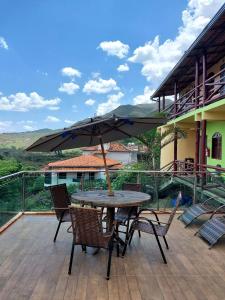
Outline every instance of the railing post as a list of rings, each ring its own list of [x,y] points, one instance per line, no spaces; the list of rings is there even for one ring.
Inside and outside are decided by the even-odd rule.
[[[197,186],[198,179],[197,175],[198,177],[197,173],[195,173],[193,188],[193,204],[196,204],[196,198]]]
[[[177,169],[177,132],[175,127],[174,129],[174,170],[176,173]]]
[[[174,113],[176,116],[177,110],[177,81],[175,81],[174,86]]]
[[[162,111],[161,110],[161,99],[162,98],[158,97],[158,112]]]
[[[207,143],[206,138],[206,128],[207,124],[206,120],[202,120],[201,125],[202,125],[201,132],[201,170],[202,186],[205,184],[206,176],[206,172],[205,168],[206,162],[206,147]]]
[[[163,95],[162,107],[164,111],[165,109],[165,105],[166,107],[165,102],[165,95]]]
[[[207,69],[207,61],[206,52],[204,52],[202,56],[202,79],[203,95],[203,106],[204,104],[207,96],[206,89],[206,85]]]
[[[198,99],[199,93],[199,86],[198,88],[199,82],[199,60],[197,56],[195,64],[195,108],[198,108],[199,104],[199,97]]]
[[[21,200],[22,208],[22,212],[25,212],[26,208],[25,205],[26,207],[25,202],[25,175],[24,177],[25,173],[23,172],[21,179]]]

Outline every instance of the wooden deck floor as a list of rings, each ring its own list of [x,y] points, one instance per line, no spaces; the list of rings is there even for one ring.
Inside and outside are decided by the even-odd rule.
[[[92,300],[97,299],[123,300],[130,299],[136,300],[143,299],[175,299],[179,300],[188,299],[225,299],[225,242],[219,244],[211,251],[202,240],[193,236],[195,227],[185,230],[183,224],[175,220],[170,229],[168,240],[171,249],[166,252],[168,265],[163,264],[160,254],[153,236],[142,235],[141,240],[136,236],[124,259],[113,256],[111,277],[109,281],[105,280],[106,266],[106,254],[104,250],[100,251],[98,255],[84,254],[77,245],[71,277],[67,275],[68,265],[71,243],[71,234],[65,232],[65,226],[61,230],[57,241],[54,245],[52,240],[57,224],[55,216],[24,216],[3,233],[0,237],[0,300],[41,299],[75,299],[79,300],[84,299]]]

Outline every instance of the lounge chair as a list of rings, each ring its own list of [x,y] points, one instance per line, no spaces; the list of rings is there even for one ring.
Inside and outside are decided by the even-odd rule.
[[[54,242],[55,242],[62,222],[70,222],[71,224],[71,218],[69,212],[69,206],[71,203],[69,195],[67,189],[66,184],[59,184],[61,185],[57,185],[51,186],[49,187],[51,194],[52,200],[54,205],[53,209],[55,210],[56,216],[59,222],[58,224],[54,238]]]
[[[165,256],[160,242],[159,237],[162,237],[165,243],[167,249],[169,249],[169,247],[166,239],[166,235],[172,222],[175,215],[177,209],[180,203],[182,196],[181,197],[181,192],[179,192],[176,202],[176,204],[174,208],[170,214],[169,218],[167,222],[163,222],[159,220],[157,213],[154,210],[150,209],[143,209],[139,211],[138,216],[133,222],[129,233],[130,237],[129,238],[129,244],[131,243],[133,236],[135,230],[139,230],[142,232],[148,233],[149,234],[153,234],[155,237],[161,253],[163,260],[166,265],[167,261]],[[157,220],[154,220],[141,216],[141,214],[146,211],[154,215],[156,219]],[[127,245],[128,243],[127,242],[123,250],[122,256],[124,256],[126,252]]]
[[[98,249],[102,248],[110,250],[109,251],[107,273],[106,279],[108,280],[110,276],[111,260],[112,253],[113,249],[113,245],[114,229],[110,232],[103,232],[101,214],[98,210],[94,208],[78,207],[70,206],[69,212],[70,212],[72,222],[73,238],[69,266],[68,274],[71,274],[73,260],[74,250],[74,245],[80,245],[85,248],[87,247],[93,247]]]
[[[209,243],[209,249],[211,249],[219,240],[221,238],[225,235],[225,215],[215,217],[216,213],[218,213],[221,211],[223,211],[224,213],[225,205],[222,205],[222,206],[215,210],[213,214],[211,215],[210,219],[205,222],[195,234],[196,236],[197,234]]]
[[[178,218],[180,220],[185,223],[185,227],[189,226],[193,221],[202,215],[207,214],[211,214],[217,209],[221,206],[215,199],[220,197],[212,197],[205,200],[205,201],[201,203],[195,204],[185,210]]]

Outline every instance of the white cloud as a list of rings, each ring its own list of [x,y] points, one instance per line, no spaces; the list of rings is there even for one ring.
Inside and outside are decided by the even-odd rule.
[[[65,83],[61,84],[61,85],[58,90],[61,92],[64,92],[68,94],[68,95],[72,95],[80,88],[79,85],[76,84],[72,82],[68,82],[70,83]]]
[[[144,89],[144,93],[141,95],[137,95],[133,100],[133,104],[136,105],[141,104],[152,103],[152,100],[150,100],[151,95],[153,94],[155,90],[154,89],[150,89],[147,85]]]
[[[159,83],[177,62],[184,52],[191,44],[202,30],[224,2],[223,0],[189,0],[187,7],[182,13],[182,26],[178,29],[178,33],[174,40],[168,38],[165,42],[161,43],[158,35],[153,40],[146,42],[145,46],[141,46],[134,50],[133,55],[128,60],[134,63],[140,63],[142,66],[141,74],[145,76],[150,83],[151,87],[156,87]]]
[[[100,43],[98,48],[100,48],[108,54],[106,55],[112,56],[116,56],[121,59],[127,56],[127,55],[129,51],[129,45],[125,44],[118,40],[116,41],[104,41]]]
[[[46,99],[35,92],[31,92],[30,94],[22,93],[24,92],[18,92],[20,93],[12,94],[9,96],[0,96],[0,110],[9,111],[18,111],[25,112],[30,110],[33,109],[48,108],[57,106],[61,101],[60,98]]]
[[[111,78],[107,80],[101,79],[103,78],[99,78],[95,80],[90,80],[84,85],[83,92],[87,93],[88,94],[92,93],[103,94],[108,93],[114,90],[119,90],[119,86],[118,88],[117,83],[114,79]]]
[[[95,100],[91,99],[89,99],[85,101],[85,104],[88,106],[93,106],[95,102]]]
[[[12,127],[13,122],[11,121],[0,121],[0,133],[5,132],[13,131],[11,125]]]
[[[50,110],[55,111],[60,109],[60,107],[58,106],[51,106],[47,108]]]
[[[81,72],[78,70],[74,68],[70,67],[64,67],[61,71],[61,72],[63,76],[74,77],[78,77],[80,78],[81,76]]]
[[[65,123],[70,125],[75,123],[76,121],[65,119],[67,120],[64,120]]]
[[[61,120],[56,117],[52,116],[47,116],[45,120],[45,122],[54,123],[54,122],[58,122]]]
[[[10,49],[9,48],[8,45],[6,41],[3,37],[0,36],[0,48],[2,48],[6,50]]]
[[[121,105],[120,100],[124,95],[122,92],[117,93],[119,94],[108,95],[107,98],[108,100],[105,102],[99,104],[97,110],[97,115],[102,115],[112,110],[117,108],[117,107]]]
[[[92,78],[97,78],[101,76],[101,73],[99,72],[92,72],[91,74]]]
[[[27,131],[32,131],[36,129],[35,127],[28,125],[24,125],[23,128]]]
[[[129,67],[127,63],[123,64],[122,64],[118,66],[117,71],[120,72],[124,72],[129,71]]]

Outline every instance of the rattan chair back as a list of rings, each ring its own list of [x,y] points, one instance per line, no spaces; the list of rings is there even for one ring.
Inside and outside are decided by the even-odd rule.
[[[101,220],[101,213],[97,209],[84,207],[78,207],[70,206],[70,212],[72,223],[73,232],[74,238],[74,244],[83,245],[93,247],[104,248],[108,248],[108,244],[109,240],[104,236],[103,231]]]
[[[63,207],[64,208],[69,208],[69,206],[71,203],[69,195],[67,189],[66,184],[59,184],[61,185],[57,185],[51,186],[49,187],[52,199],[54,206],[57,219],[59,220],[61,216]]]

